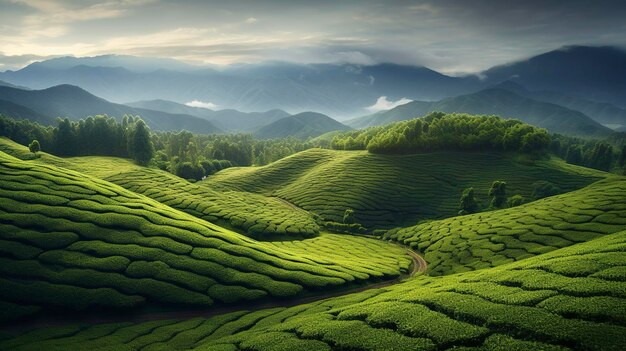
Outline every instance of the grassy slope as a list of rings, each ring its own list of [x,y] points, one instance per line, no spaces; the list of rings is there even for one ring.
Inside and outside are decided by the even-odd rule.
[[[87,326],[69,326],[36,330],[0,342],[0,348],[16,350],[171,350],[184,349],[205,350],[377,350],[440,350],[452,348],[462,350],[622,350],[626,340],[626,230],[525,260],[493,268],[442,277],[416,277],[398,285],[292,307],[247,312],[243,311],[206,319],[174,320]]]
[[[410,227],[391,230],[385,234],[385,238],[396,240],[410,246],[422,253],[429,264],[429,273],[436,275],[453,273],[495,266],[540,254],[622,230],[626,227],[626,177],[611,177],[574,192],[551,197],[513,208],[450,218],[442,220],[429,222]]]
[[[266,297],[288,297],[315,290],[378,277],[396,276],[408,267],[410,260],[398,246],[364,238],[354,238],[339,243],[334,236],[324,236],[301,243],[310,247],[305,251],[255,241],[105,181],[67,169],[20,160],[0,151],[0,299],[3,305],[3,319],[36,312],[43,305],[79,310],[93,307],[126,308],[155,303],[200,305],[258,299]],[[328,247],[334,245],[335,249],[329,252]]]
[[[521,194],[530,198],[534,181],[545,180],[555,183],[565,192],[581,188],[606,176],[606,173],[570,165],[558,159],[528,163],[520,162],[511,156],[494,153],[436,153],[396,156],[370,154],[363,151],[338,151],[318,149],[310,149],[263,167],[230,168],[213,176],[201,183],[220,188],[254,192],[281,197],[304,209],[318,213],[327,220],[340,221],[346,208],[354,209],[357,221],[367,226],[394,227],[413,224],[421,219],[448,217],[457,214],[460,195],[465,188],[474,186],[477,194],[484,204],[489,203],[486,195],[493,180],[506,180],[508,195]]]
[[[313,237],[319,233],[319,227],[308,212],[299,209],[277,198],[272,198],[252,193],[232,191],[217,192],[209,187],[192,184],[187,181],[162,170],[147,168],[136,165],[132,160],[114,157],[92,156],[61,158],[45,153],[39,153],[40,157],[32,161],[37,163],[50,164],[71,169],[112,182],[127,189],[147,196],[167,205],[257,239],[281,239]],[[26,147],[0,137],[0,149],[18,158],[30,160],[33,156]]]

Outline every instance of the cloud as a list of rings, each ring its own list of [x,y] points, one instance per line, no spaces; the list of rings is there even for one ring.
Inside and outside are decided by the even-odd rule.
[[[205,102],[197,100],[193,100],[184,104],[191,107],[194,107],[208,109],[213,110],[217,109],[218,106],[216,104],[209,102]]]
[[[396,101],[389,101],[386,96],[382,96],[377,99],[375,104],[365,108],[371,112],[375,112],[392,109],[398,106],[406,104],[413,101],[410,99],[404,98],[404,97]]]
[[[258,22],[258,19],[253,17],[250,17],[245,20],[246,23],[251,24]]]

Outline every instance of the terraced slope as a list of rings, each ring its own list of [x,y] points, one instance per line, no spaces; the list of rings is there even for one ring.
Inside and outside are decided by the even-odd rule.
[[[126,310],[145,305],[179,304],[207,306],[215,304],[276,297],[284,298],[371,279],[397,276],[408,267],[409,257],[396,245],[365,238],[351,238],[346,242],[329,235],[313,239],[307,249],[292,252],[290,248],[256,241],[230,231],[103,180],[65,169],[21,160],[0,152],[0,281],[0,301],[4,320],[34,313],[42,308],[55,307],[66,310],[86,310],[98,307]]]
[[[105,179],[132,191],[145,195],[165,204],[195,216],[258,239],[276,239],[313,237],[319,234],[319,227],[310,214],[287,203],[283,200],[252,193],[233,191],[215,191],[206,186],[193,184],[169,173],[155,169],[142,168],[136,171],[114,175]]]
[[[590,241],[503,266],[442,277],[421,276],[394,286],[288,308],[277,308],[250,312],[242,311],[205,319],[163,320],[139,323],[104,324],[91,326],[79,325],[35,330],[0,341],[0,348],[15,350],[183,350],[290,350],[538,350],[622,350],[626,342],[626,230]]]
[[[479,198],[486,206],[488,190],[494,180],[503,180],[507,182],[508,195],[521,194],[529,199],[533,190],[533,183],[540,180],[548,181],[557,185],[565,192],[578,189],[605,177],[606,173],[570,165],[558,159],[530,162],[520,161],[512,156],[495,153],[448,153],[444,152],[398,156],[369,154],[363,151],[342,151],[311,149],[263,167],[229,168],[200,183],[216,188],[254,192],[282,198],[306,210],[314,212],[331,221],[341,221],[346,209],[354,209],[356,221],[368,227],[395,227],[413,224],[425,218],[443,218],[457,215],[460,195],[465,188],[474,187]]]
[[[526,258],[623,230],[626,226],[626,177],[613,177],[595,183],[583,189],[569,193],[551,197],[513,208],[502,210],[455,217],[421,224],[411,227],[391,230],[384,235],[385,238],[395,240],[410,246],[422,253],[429,264],[429,274],[440,275],[496,266]]]
[[[150,197],[160,202],[208,221],[258,239],[285,239],[314,237],[319,233],[319,227],[310,213],[299,209],[283,200],[246,192],[228,191],[218,192],[206,186],[198,186],[162,170],[146,168],[135,164],[132,160],[114,157],[94,156],[61,158],[45,153],[39,153],[40,157],[32,160],[37,163],[55,165],[71,169],[112,182],[127,189]],[[28,160],[33,159],[33,154],[24,146],[7,139],[0,139],[0,150],[18,158]]]

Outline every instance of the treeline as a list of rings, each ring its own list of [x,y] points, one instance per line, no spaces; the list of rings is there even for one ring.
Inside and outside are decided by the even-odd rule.
[[[311,145],[292,138],[271,140],[256,140],[249,134],[225,135],[197,135],[186,131],[178,132],[155,133],[153,139],[158,150],[154,162],[157,167],[167,170],[183,178],[199,180],[220,170],[233,166],[264,165],[311,147]]]
[[[547,131],[524,123],[518,120],[505,119],[495,116],[481,116],[465,114],[447,114],[439,112],[434,112],[424,117],[398,122],[387,126],[370,128],[360,131],[353,131],[339,134],[332,140],[331,147],[335,149],[346,150],[352,150],[365,149],[373,153],[414,153],[446,150],[463,151],[496,150],[501,151],[513,151],[534,154],[541,154],[549,148],[551,140]]]
[[[622,135],[617,134],[613,137],[605,140],[589,140],[559,135],[553,135],[550,149],[556,155],[562,158],[568,163],[587,167],[605,171],[613,171],[617,173],[624,173],[626,164],[626,138]]]
[[[16,120],[0,115],[0,135],[5,136],[23,145],[29,145],[33,140],[37,140],[42,150],[60,156],[83,156],[87,155],[114,156],[132,158],[140,164],[147,164],[152,158],[154,154],[154,149],[149,128],[141,118],[132,116],[124,116],[120,123],[113,118],[99,115],[78,121],[71,121],[67,119],[58,119],[55,127],[45,126],[26,120]]]
[[[249,134],[227,135],[197,135],[186,131],[176,132],[150,132],[147,126],[139,117],[125,116],[119,122],[114,118],[103,116],[89,117],[83,120],[73,121],[66,119],[58,119],[58,125],[54,127],[41,125],[27,120],[15,120],[8,117],[0,116],[0,136],[5,136],[23,145],[29,145],[33,140],[37,140],[42,151],[61,156],[80,156],[93,155],[132,158],[141,164],[149,164],[168,171],[186,179],[199,180],[220,170],[233,166],[264,165],[314,146],[309,143],[304,143],[294,138],[267,140],[256,140]]]

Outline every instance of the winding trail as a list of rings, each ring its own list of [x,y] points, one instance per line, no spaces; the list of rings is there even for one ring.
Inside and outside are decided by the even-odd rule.
[[[251,312],[259,310],[281,307],[290,307],[374,289],[382,288],[400,283],[404,280],[427,271],[427,262],[419,255],[410,249],[402,246],[413,261],[410,272],[402,274],[394,279],[379,282],[340,290],[335,289],[327,293],[317,293],[307,296],[291,299],[243,303],[232,305],[213,307],[205,307],[193,309],[153,310],[144,310],[126,314],[115,313],[109,314],[105,313],[65,316],[61,313],[42,316],[23,322],[18,321],[6,326],[2,326],[2,331],[19,331],[31,329],[76,324],[88,324],[133,322],[137,323],[158,320],[177,319],[206,318],[243,310]]]

